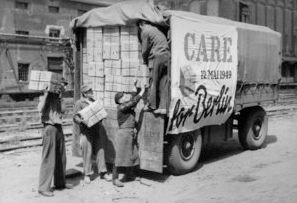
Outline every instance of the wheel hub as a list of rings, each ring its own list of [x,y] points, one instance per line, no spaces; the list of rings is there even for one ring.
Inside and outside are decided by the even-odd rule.
[[[192,135],[190,134],[182,136],[181,144],[180,147],[180,151],[179,149],[182,158],[185,160],[187,160],[191,159],[194,153],[194,145],[195,141]]]
[[[257,119],[254,123],[252,130],[253,128],[253,135],[254,139],[259,140],[261,137],[261,132],[260,134],[262,126],[262,121],[261,119]]]

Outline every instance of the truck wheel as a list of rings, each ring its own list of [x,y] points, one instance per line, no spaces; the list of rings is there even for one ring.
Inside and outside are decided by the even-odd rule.
[[[180,175],[184,174],[193,170],[197,163],[199,159],[202,145],[202,138],[200,130],[198,130],[193,132],[180,134],[176,135],[173,135],[172,134],[173,138],[169,147],[168,164],[168,168],[170,172],[171,173],[175,175]]]
[[[245,113],[243,113],[239,122],[239,140],[241,144],[244,149],[255,150],[261,148],[267,136],[268,124],[268,119],[265,111],[261,108],[257,108],[250,111],[245,111]]]

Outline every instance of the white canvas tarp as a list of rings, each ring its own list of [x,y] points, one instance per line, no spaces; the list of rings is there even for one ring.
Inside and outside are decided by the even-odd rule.
[[[236,86],[237,82],[237,66],[238,62],[237,57],[237,29],[233,26],[224,26],[206,22],[172,16],[171,19],[172,50],[171,73],[171,98],[168,131],[168,133],[173,134],[191,131],[207,125],[218,125],[224,123],[229,117],[233,111]]]
[[[84,27],[84,28],[105,26],[124,25],[135,23],[136,20],[145,20],[160,25],[164,24],[164,20],[162,14],[161,7],[156,7],[144,1],[134,0],[136,1],[127,1],[118,3],[108,7],[104,7],[93,9],[82,15],[76,18],[71,21],[70,26],[73,29],[79,27]]]

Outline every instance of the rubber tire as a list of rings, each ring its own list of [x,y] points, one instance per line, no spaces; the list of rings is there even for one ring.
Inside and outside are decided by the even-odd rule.
[[[180,152],[180,146],[182,142],[182,137],[186,135],[186,133],[176,135],[172,135],[173,138],[170,143],[168,155],[168,169],[171,174],[176,175],[181,175],[189,172],[193,170],[197,164],[200,156],[202,145],[202,137],[201,132],[202,131],[198,130],[190,133],[194,134],[193,135],[194,141],[193,148],[195,149],[193,154],[191,158],[188,160],[184,160],[181,155]]]
[[[248,110],[242,113],[239,123],[239,128],[238,135],[240,143],[244,149],[252,150],[256,150],[262,147],[264,143],[267,136],[268,126],[268,118],[265,111],[261,108],[256,108]],[[252,128],[254,124],[257,120],[261,121],[261,128],[259,134],[259,138],[255,140],[255,133],[254,133]]]

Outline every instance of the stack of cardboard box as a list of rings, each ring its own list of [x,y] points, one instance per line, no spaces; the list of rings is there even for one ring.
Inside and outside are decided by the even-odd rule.
[[[92,127],[93,125],[97,123],[103,119],[107,117],[107,113],[103,106],[103,102],[99,100],[94,101],[96,102],[91,103],[91,104],[80,111],[78,113],[82,118],[84,124],[88,126],[88,127]]]
[[[141,50],[137,35],[137,26],[111,26],[100,28],[88,28],[86,32],[85,46],[83,48],[83,83],[87,83],[90,84],[94,91],[95,99],[103,101],[105,107],[115,108],[116,106],[114,99],[116,92],[132,92],[136,90],[134,84],[135,86],[136,81],[138,85],[144,84],[148,84],[149,72],[148,68],[142,63]]]

